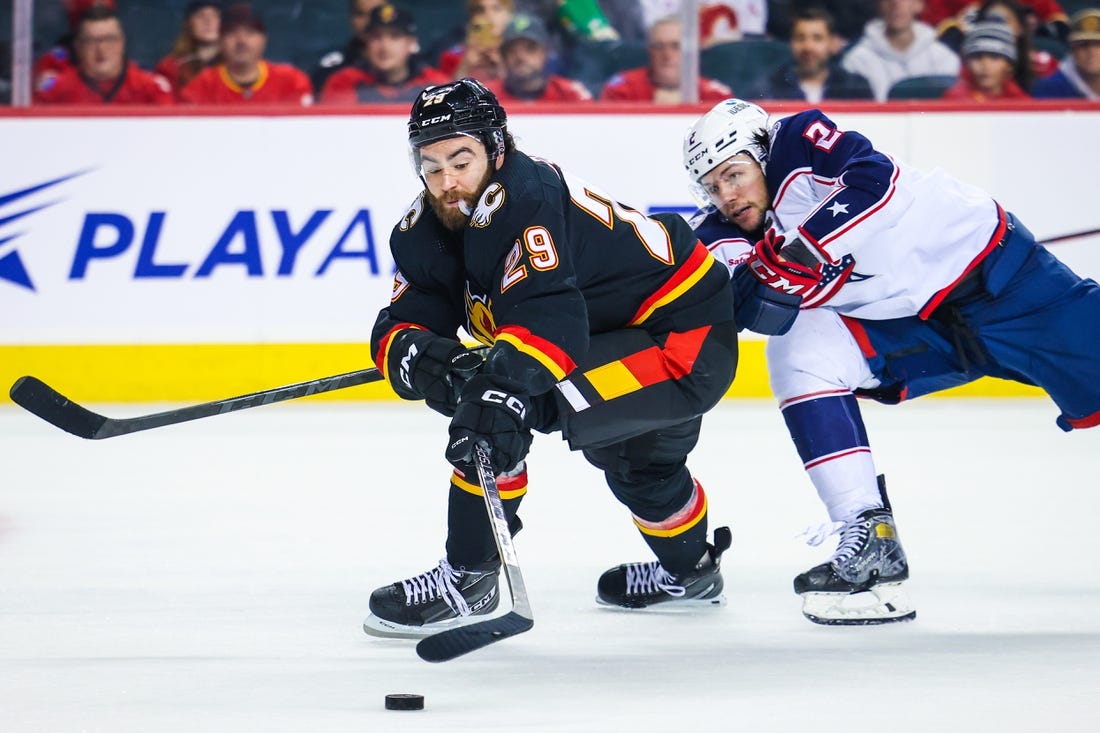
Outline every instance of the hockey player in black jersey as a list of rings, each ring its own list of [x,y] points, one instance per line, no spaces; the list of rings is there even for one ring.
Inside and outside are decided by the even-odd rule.
[[[561,432],[570,446],[603,472],[613,495],[626,506],[657,560],[615,566],[598,580],[597,601],[636,609],[655,604],[722,603],[719,557],[730,544],[729,530],[721,527],[707,543],[707,498],[685,463],[697,440],[703,414],[717,403],[733,381],[737,351],[729,277],[680,217],[649,218],[593,186],[516,149],[499,100],[479,82],[465,79],[424,90],[413,103],[408,129],[414,166],[425,187],[391,233],[390,246],[397,268],[391,303],[379,313],[372,335],[374,360],[400,397],[420,401],[451,418],[445,455],[454,466],[449,493],[446,555],[435,568],[373,592],[365,631],[382,636],[421,636],[492,613],[498,604],[498,559],[471,455],[473,444],[488,445],[509,525],[518,530],[516,511],[527,489],[526,455],[534,433]],[[459,341],[460,328],[485,346],[474,352]]]

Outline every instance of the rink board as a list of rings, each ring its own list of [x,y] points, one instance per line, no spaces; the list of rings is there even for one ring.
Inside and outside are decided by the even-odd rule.
[[[394,266],[388,250],[388,233],[419,189],[404,150],[404,113],[388,107],[386,113],[247,116],[0,116],[0,276],[0,385],[32,373],[87,401],[130,401],[210,399],[368,366],[370,325],[389,299]],[[1095,211],[1073,192],[1090,189],[1100,162],[1100,147],[1082,144],[1100,124],[1100,110],[930,111],[919,107],[886,113],[863,105],[828,110],[841,126],[858,129],[897,158],[925,168],[940,167],[987,189],[1042,237],[1097,227]],[[511,126],[522,148],[549,158],[642,211],[689,210],[692,205],[680,165],[679,140],[700,110],[617,114],[513,114]],[[744,340],[735,394],[752,398],[769,396],[760,339]],[[1084,275],[1100,273],[1096,237],[1057,245],[1057,253]],[[1036,391],[985,379],[964,393],[994,396],[1034,395]],[[386,387],[374,385],[336,393],[335,400],[393,397]]]

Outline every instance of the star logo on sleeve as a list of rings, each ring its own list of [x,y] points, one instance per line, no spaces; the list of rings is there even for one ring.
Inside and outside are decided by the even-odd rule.
[[[848,205],[840,203],[839,201],[834,200],[833,204],[825,209],[832,213],[834,218],[840,214],[848,215]]]

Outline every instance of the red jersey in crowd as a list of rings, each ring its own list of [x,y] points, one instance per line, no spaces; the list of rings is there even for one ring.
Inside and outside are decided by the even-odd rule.
[[[963,15],[968,11],[976,9],[981,3],[974,0],[925,0],[923,9],[917,19],[939,29],[940,24],[952,19],[961,20]],[[1030,8],[1042,24],[1056,21],[1068,22],[1068,18],[1065,11],[1057,0],[1021,0],[1022,4]]]
[[[485,80],[485,85],[494,92],[502,104],[530,102],[561,102],[588,101],[592,100],[592,95],[584,85],[578,81],[555,75],[550,75],[545,88],[539,96],[534,98],[514,96],[507,91],[505,83],[501,80]]]
[[[208,104],[259,103],[309,105],[313,103],[312,89],[308,76],[293,65],[262,61],[258,64],[260,72],[256,81],[247,87],[240,86],[231,79],[224,65],[206,68],[191,80],[179,93],[180,100],[187,103]]]
[[[607,101],[654,101],[657,89],[650,80],[647,67],[642,67],[618,73],[612,77],[603,88],[600,99]],[[712,79],[700,78],[698,85],[699,102],[718,102],[733,96],[732,90],[722,82]]]
[[[164,78],[141,69],[131,60],[120,77],[100,84],[83,77],[75,67],[70,66],[57,73],[46,74],[38,80],[34,96],[35,104],[171,104],[175,101],[170,84]]]
[[[1031,97],[1011,78],[1005,79],[1002,94],[997,96],[992,96],[980,90],[973,86],[972,76],[968,68],[963,67],[960,72],[959,80],[943,94],[943,99],[976,102],[983,102],[1005,100],[1027,100]]]
[[[423,66],[401,84],[393,85],[379,83],[371,73],[358,66],[349,66],[336,72],[329,77],[321,90],[320,97],[322,102],[328,104],[383,103],[390,102],[413,101],[422,89],[427,86],[447,83],[452,80],[433,67]]]

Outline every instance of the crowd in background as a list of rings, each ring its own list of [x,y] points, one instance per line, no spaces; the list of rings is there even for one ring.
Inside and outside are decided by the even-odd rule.
[[[336,39],[309,69],[267,57],[270,27],[265,21],[265,3],[188,2],[183,10],[178,38],[163,38],[164,57],[152,69],[141,68],[127,53],[128,42],[143,29],[123,26],[125,0],[62,0],[69,30],[33,62],[33,104],[361,104],[410,101],[422,87],[469,75],[485,82],[506,104],[600,100],[680,104],[682,39],[680,0],[453,0],[459,15],[447,29],[422,1],[349,0],[347,39]],[[1100,7],[1053,0],[836,0],[732,0],[699,3],[700,102],[712,102],[732,95],[750,99],[848,100],[952,99],[976,102],[1037,98],[1100,100]],[[429,16],[430,34],[418,16]]]

